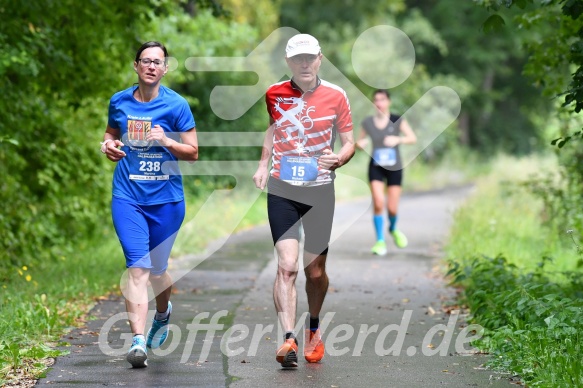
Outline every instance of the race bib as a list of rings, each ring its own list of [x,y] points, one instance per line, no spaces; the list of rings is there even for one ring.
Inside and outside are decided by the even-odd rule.
[[[386,167],[393,166],[397,163],[397,156],[395,148],[378,148],[374,150],[373,155],[374,164],[380,166]]]
[[[310,157],[283,156],[281,160],[280,169],[280,179],[293,182],[307,182],[316,181],[318,174],[318,170],[317,159]]]
[[[163,172],[162,166],[164,162],[170,159],[167,154],[151,152],[141,152],[137,153],[132,153],[131,156],[132,157],[129,170],[130,170],[129,179],[136,181],[152,181],[169,180],[170,176],[166,173]]]

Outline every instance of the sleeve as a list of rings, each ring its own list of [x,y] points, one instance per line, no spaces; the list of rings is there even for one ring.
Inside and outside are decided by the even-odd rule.
[[[265,96],[266,109],[269,116],[272,121],[273,119],[273,113],[271,107],[272,107],[271,100],[271,88],[269,88],[266,93]]]
[[[118,124],[116,120],[115,119],[116,112],[117,110],[115,100],[115,94],[110,100],[109,104],[108,113],[108,126],[114,129],[120,129]]]
[[[175,117],[174,130],[178,132],[185,132],[195,127],[196,126],[195,122],[194,117],[187,102],[184,98],[179,98],[178,101],[179,101],[178,106],[175,111],[176,116]]]
[[[337,119],[336,120],[336,128],[338,132],[348,132],[353,129],[353,125],[350,107],[350,105],[345,91],[343,91],[339,98]]]

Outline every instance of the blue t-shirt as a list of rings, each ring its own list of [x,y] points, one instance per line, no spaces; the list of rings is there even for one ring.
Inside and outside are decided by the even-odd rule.
[[[144,103],[138,101],[132,96],[137,87],[133,86],[113,95],[109,106],[108,125],[112,128],[120,130],[121,140],[124,145],[122,149],[127,155],[117,163],[113,178],[113,196],[130,200],[141,205],[153,205],[180,201],[184,199],[181,173],[176,163],[177,159],[170,151],[154,142],[148,141],[144,139],[154,125],[160,125],[169,137],[180,142],[179,132],[185,132],[195,127],[195,121],[187,101],[171,89],[161,86],[157,97],[150,102]],[[164,165],[167,161],[172,163]]]

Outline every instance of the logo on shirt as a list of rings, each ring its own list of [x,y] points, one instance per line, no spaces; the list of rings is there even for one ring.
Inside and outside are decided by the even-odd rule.
[[[152,125],[151,121],[139,120],[130,120],[129,118],[128,122],[127,141],[130,149],[138,151],[145,151],[149,149],[152,145],[151,141],[146,140],[148,134],[150,133]]]
[[[290,97],[286,98],[278,97],[275,104],[274,108],[281,116],[276,122],[277,127],[284,129],[286,136],[284,141],[289,143],[293,139],[297,139],[300,141],[296,145],[297,148],[303,148],[307,140],[305,136],[305,130],[309,130],[314,126],[314,121],[309,114],[315,110],[315,106],[307,107],[305,102],[302,98],[294,97]],[[286,105],[291,106],[287,109],[284,109],[281,105]],[[291,135],[295,132],[297,132],[296,136]]]

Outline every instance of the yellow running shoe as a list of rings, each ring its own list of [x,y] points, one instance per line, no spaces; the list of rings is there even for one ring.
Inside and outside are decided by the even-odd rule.
[[[371,252],[376,255],[383,256],[387,253],[387,250],[385,241],[380,240],[378,241],[377,241],[373,247],[372,246]]]
[[[392,236],[396,246],[399,248],[404,248],[408,245],[408,241],[406,236],[400,231],[396,229],[391,232],[390,232]]]

